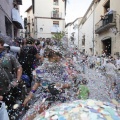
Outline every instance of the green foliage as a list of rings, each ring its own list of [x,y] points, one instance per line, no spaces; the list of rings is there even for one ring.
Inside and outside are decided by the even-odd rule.
[[[59,41],[64,37],[65,33],[63,30],[62,32],[60,32],[54,33],[52,38],[55,40]]]

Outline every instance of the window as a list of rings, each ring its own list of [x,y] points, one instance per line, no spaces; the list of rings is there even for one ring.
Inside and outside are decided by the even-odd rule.
[[[10,36],[11,38],[12,36],[12,24],[6,16],[5,17],[5,23],[6,31],[6,35]]]
[[[56,14],[57,13],[59,12],[59,8],[53,8],[53,10]]]
[[[32,26],[34,26],[34,22],[32,17]]]
[[[59,8],[53,8],[53,17],[55,18],[59,18]]]
[[[106,13],[108,8],[110,8],[110,0],[106,0],[108,1],[104,4],[104,13]]]
[[[85,35],[83,35],[82,38],[82,46],[85,46]]]
[[[40,29],[41,33],[43,30],[42,26]]]
[[[58,5],[58,0],[53,0],[53,4],[56,5]]]
[[[24,29],[27,29],[27,18],[24,18]]]
[[[59,27],[59,21],[53,21],[53,27]]]
[[[90,52],[92,52],[92,48],[88,48],[90,49]]]

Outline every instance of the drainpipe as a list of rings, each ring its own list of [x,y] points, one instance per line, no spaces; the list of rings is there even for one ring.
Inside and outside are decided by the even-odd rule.
[[[120,35],[120,15],[118,14],[115,15],[118,16],[119,22],[119,30],[118,31]]]
[[[95,12],[95,3],[93,3],[93,7],[94,5],[93,10],[93,56],[94,54],[94,24]]]
[[[78,26],[78,50],[79,48],[79,24]]]

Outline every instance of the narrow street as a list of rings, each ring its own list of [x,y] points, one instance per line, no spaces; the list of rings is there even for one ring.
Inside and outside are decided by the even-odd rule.
[[[120,6],[119,8],[120,0],[0,0],[0,120],[120,120]]]

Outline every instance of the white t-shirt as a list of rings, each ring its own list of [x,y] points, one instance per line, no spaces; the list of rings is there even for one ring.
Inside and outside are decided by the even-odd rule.
[[[97,58],[97,63],[100,63],[100,58]]]
[[[106,65],[106,63],[108,59],[104,58],[104,62],[103,65]]]
[[[115,65],[111,63],[107,63],[105,66],[105,69],[107,74],[116,75],[116,71],[115,73],[116,69]]]
[[[75,56],[73,58],[74,63],[75,62],[77,61],[77,60]]]
[[[118,65],[119,64],[120,66],[120,59],[118,60],[116,60],[116,64]]]
[[[40,56],[43,56],[44,54],[44,49],[41,49],[40,52]]]
[[[41,46],[43,46],[44,42],[45,41],[41,41]]]

